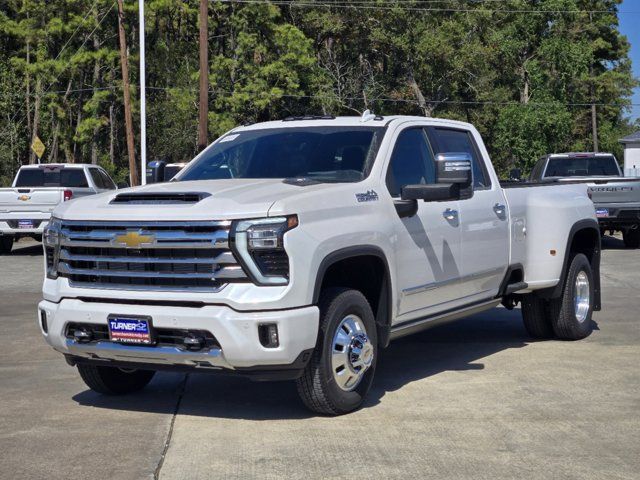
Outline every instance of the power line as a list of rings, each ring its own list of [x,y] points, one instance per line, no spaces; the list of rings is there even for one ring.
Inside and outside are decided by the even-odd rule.
[[[532,14],[613,14],[617,13],[634,14],[640,14],[640,11],[585,10],[575,9],[571,10],[563,9],[546,9],[542,10],[530,9],[469,8],[433,7],[409,7],[402,5],[392,5],[386,6],[379,4],[373,4],[373,2],[356,1],[352,2],[340,1],[334,3],[326,1],[322,2],[311,2],[308,0],[302,0],[298,1],[292,0],[210,0],[224,3],[267,4],[282,6],[309,8],[336,8],[358,10],[371,10],[390,11],[399,8],[405,11],[418,12],[481,13],[509,13]]]

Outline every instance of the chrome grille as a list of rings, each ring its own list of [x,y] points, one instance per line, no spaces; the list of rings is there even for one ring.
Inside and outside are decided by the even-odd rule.
[[[169,290],[195,289],[206,291],[217,291],[230,282],[244,282],[249,280],[229,248],[229,236],[230,222],[98,222],[62,221],[58,276],[69,278],[71,285],[80,287]]]

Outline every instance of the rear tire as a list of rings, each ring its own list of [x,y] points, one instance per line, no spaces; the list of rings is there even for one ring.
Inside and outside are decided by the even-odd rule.
[[[128,371],[113,367],[79,364],[78,363],[77,367],[81,377],[87,386],[92,390],[99,393],[107,395],[120,395],[134,392],[142,389],[150,382],[156,371],[144,370],[136,370]]]
[[[521,307],[522,316],[525,329],[530,336],[535,339],[549,339],[554,337],[554,333],[548,313],[548,302],[532,293],[523,296]]]
[[[627,248],[636,249],[640,247],[640,226],[636,226],[636,228],[623,231],[623,239],[624,243]]]
[[[14,236],[4,235],[0,237],[0,254],[9,254],[11,251],[13,246],[14,240]]]
[[[576,254],[571,260],[561,298],[549,300],[549,314],[554,332],[558,338],[566,340],[577,340],[585,338],[593,332],[592,316],[594,300],[594,282],[590,262],[584,254]]]
[[[341,288],[331,288],[322,293],[320,303],[320,323],[317,342],[312,357],[303,374],[296,382],[298,392],[304,404],[312,411],[328,415],[341,415],[352,411],[360,407],[371,386],[374,376],[378,352],[376,326],[372,309],[363,294],[356,290]]]

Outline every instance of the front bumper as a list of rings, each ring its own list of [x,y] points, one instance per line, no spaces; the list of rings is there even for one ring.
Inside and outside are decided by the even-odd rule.
[[[38,319],[42,333],[48,344],[74,362],[81,361],[112,363],[119,366],[128,364],[156,366],[160,369],[182,369],[186,367],[201,369],[249,371],[253,369],[282,368],[292,365],[299,367],[301,355],[315,347],[320,311],[314,306],[288,310],[251,312],[240,312],[225,306],[210,305],[197,308],[177,306],[159,306],[88,302],[77,299],[64,299],[57,303],[44,300],[39,303]],[[127,316],[151,316],[153,328],[200,330],[209,331],[216,339],[220,347],[199,351],[188,351],[175,346],[133,346],[104,341],[82,343],[66,336],[68,323],[107,324],[107,317],[112,314]],[[260,343],[258,325],[271,322],[278,326],[279,346],[275,348],[266,348]],[[43,312],[46,317],[46,327],[43,323]]]

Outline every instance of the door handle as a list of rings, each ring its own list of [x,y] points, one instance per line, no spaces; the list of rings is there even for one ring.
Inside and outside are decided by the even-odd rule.
[[[506,214],[506,209],[505,205],[497,203],[496,203],[493,208],[493,209],[495,213],[500,219],[504,219],[504,218]]]
[[[453,209],[447,208],[443,213],[444,218],[449,221],[457,220],[458,216],[458,211]]]

